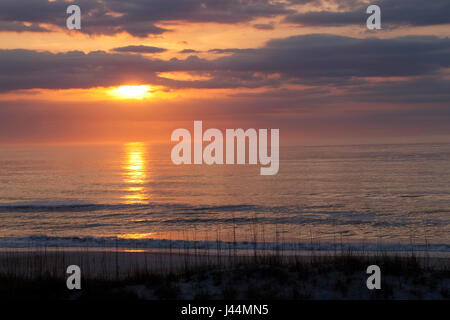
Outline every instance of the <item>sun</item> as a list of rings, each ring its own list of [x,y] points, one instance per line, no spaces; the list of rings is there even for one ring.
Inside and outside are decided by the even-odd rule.
[[[119,87],[115,88],[110,91],[111,94],[118,98],[125,99],[143,99],[148,97],[152,94],[151,87],[148,85],[124,85]]]

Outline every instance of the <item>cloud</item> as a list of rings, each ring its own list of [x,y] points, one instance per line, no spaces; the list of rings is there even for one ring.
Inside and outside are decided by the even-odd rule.
[[[250,50],[250,51],[253,49],[245,49],[229,48],[222,49],[218,48],[216,48],[208,50],[209,53],[224,54],[234,53],[247,51],[247,52]]]
[[[50,30],[46,28],[42,27],[35,23],[14,22],[16,21],[10,22],[0,21],[0,29],[1,31],[12,32],[50,32]]]
[[[448,24],[450,23],[450,2],[447,0],[434,0],[426,3],[422,0],[380,0],[375,3],[381,8],[381,15],[382,25],[395,26],[403,25],[416,26],[426,26]],[[364,25],[368,16],[365,9],[370,5],[366,2],[356,1],[352,1],[350,5],[344,1],[341,7],[345,7],[345,11],[331,11],[327,10],[317,11],[312,11],[290,14],[285,18],[284,22],[294,23],[305,26],[329,26]]]
[[[311,34],[271,40],[263,48],[235,51],[232,55],[216,59],[215,63],[225,70],[241,71],[270,74],[280,73],[285,79],[317,80],[322,79],[339,79],[353,77],[381,77],[425,75],[434,73],[443,68],[450,67],[450,39],[431,36],[412,36],[387,39],[370,38],[362,39],[324,34]]]
[[[128,45],[130,46],[119,47],[112,49],[112,51],[119,52],[142,53],[159,53],[167,51],[167,49],[152,46],[138,45]]]
[[[156,0],[149,1],[139,0],[120,1],[116,0],[79,0],[75,3],[80,6],[82,17],[82,28],[80,32],[92,35],[110,35],[125,32],[136,37],[144,37],[162,34],[171,30],[161,26],[168,22],[180,22],[232,24],[252,21],[259,18],[270,18],[282,16],[287,16],[283,21],[308,26],[327,26],[364,25],[367,18],[366,10],[367,2],[356,0],[327,1],[336,5],[337,10],[320,10],[328,3],[314,0],[293,0],[289,1],[255,0]],[[25,31],[40,32],[46,32],[50,31],[42,25],[50,25],[64,30],[66,26],[66,9],[72,2],[61,0],[50,1],[46,0],[1,0],[0,5],[0,31],[21,32]],[[446,24],[450,23],[450,5],[448,0],[433,0],[425,5],[422,0],[381,0],[376,3],[382,8],[382,25],[404,25],[421,26]],[[253,27],[264,30],[270,30],[275,26],[270,23],[255,23]],[[314,11],[298,11],[304,4],[314,4]]]
[[[79,0],[75,3],[81,8],[82,20],[82,28],[80,32],[91,34],[104,34],[108,35],[125,32],[137,37],[161,34],[170,30],[157,25],[162,22],[179,21],[202,23],[211,22],[228,24],[252,21],[254,18],[271,17],[283,14],[293,13],[293,10],[287,8],[286,3],[268,0],[154,0],[150,1],[138,0],[121,1],[117,0]],[[0,5],[0,31],[11,31],[13,25],[28,22],[39,24],[48,24],[64,29],[66,25],[66,9],[71,2],[60,0],[51,1],[43,0],[1,0]]]
[[[273,30],[275,28],[273,23],[269,23],[265,24],[255,24],[252,26],[256,29],[263,30]]]
[[[366,102],[375,100],[378,102],[389,102],[413,104],[430,103],[446,105],[450,102],[450,80],[440,76],[433,76],[416,79],[412,79],[393,82],[385,82],[365,85],[360,87],[352,88],[348,90],[349,95],[356,100]]]
[[[184,54],[200,53],[201,52],[193,49],[185,49],[178,52]]]
[[[144,73],[148,74],[147,79],[153,74],[153,65],[149,64],[147,60],[139,55],[132,55],[108,53],[101,51],[92,52],[88,54],[76,51],[61,53],[39,52],[31,50],[13,49],[15,50],[0,50],[0,68],[2,72],[0,76],[0,92],[19,89],[41,88],[50,89],[89,88],[99,86],[109,86],[118,84],[130,77],[140,77]]]
[[[253,49],[212,49],[212,52],[231,54],[208,60],[193,55],[183,59],[174,58],[167,60],[126,53],[109,53],[101,51],[86,53],[75,51],[63,53],[40,52],[31,50],[0,50],[0,92],[23,89],[44,88],[52,89],[85,88],[120,85],[126,81],[164,86],[171,89],[188,88],[256,88],[267,87],[278,88],[295,85],[303,85],[344,90],[361,88],[361,95],[365,89],[372,98],[377,91],[389,92],[387,88],[368,85],[369,79],[400,77],[406,78],[429,77],[441,84],[440,77],[450,65],[450,39],[431,36],[414,36],[385,39],[371,38],[363,39],[323,34],[293,36],[269,41],[264,47]],[[208,74],[208,79],[198,80],[177,80],[158,77],[158,73],[178,71],[198,74]],[[390,82],[389,86],[403,95],[407,95],[404,86]],[[423,93],[423,101],[434,93],[429,91]],[[443,86],[429,85],[439,91],[444,91]],[[419,87],[423,85],[418,82],[413,85]]]

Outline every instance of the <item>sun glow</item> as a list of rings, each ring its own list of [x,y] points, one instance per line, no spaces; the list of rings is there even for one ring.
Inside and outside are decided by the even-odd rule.
[[[125,239],[148,239],[153,237],[154,233],[136,233],[134,234],[122,234],[117,236],[118,238]]]
[[[152,93],[151,89],[153,89],[148,85],[125,85],[113,89],[109,92],[113,95],[118,98],[125,99],[143,99],[149,97]]]

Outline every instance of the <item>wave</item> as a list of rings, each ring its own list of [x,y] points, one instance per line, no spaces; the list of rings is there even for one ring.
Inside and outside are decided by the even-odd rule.
[[[221,250],[226,251],[230,250],[249,251],[257,250],[262,251],[332,251],[336,250],[343,251],[365,252],[414,251],[441,252],[450,252],[450,244],[415,244],[389,243],[344,243],[322,242],[318,243],[310,242],[263,242],[241,241],[234,242],[224,241],[204,241],[180,240],[158,239],[127,239],[115,237],[60,237],[44,235],[33,235],[25,237],[0,237],[0,248],[95,248],[106,249],[110,248],[119,249],[180,249]]]
[[[77,212],[110,210],[111,211],[133,209],[138,210],[169,209],[178,214],[197,214],[223,212],[238,212],[286,214],[303,214],[307,213],[312,214],[339,215],[365,215],[367,213],[343,211],[339,210],[343,206],[337,205],[307,206],[288,205],[286,206],[265,206],[249,204],[223,205],[196,205],[177,203],[160,203],[162,202],[133,204],[121,203],[110,204],[106,203],[90,203],[78,201],[38,201],[34,202],[22,202],[0,203],[0,213],[6,212]],[[336,209],[330,211],[326,209]]]
[[[237,211],[247,211],[258,210],[265,211],[263,207],[247,204],[212,206],[196,206],[184,204],[164,203],[153,203],[133,204],[119,203],[113,204],[91,203],[75,201],[37,201],[35,202],[22,202],[0,203],[0,212],[40,212],[55,211],[60,212],[83,211],[117,210],[126,209],[143,209],[166,208],[170,208],[176,210],[189,210],[192,212],[197,212],[218,211],[222,212]]]
[[[0,204],[0,212],[36,212],[57,211],[61,212],[72,211],[93,211],[113,209],[118,209],[123,208],[131,205],[121,204],[109,204],[87,203],[82,202],[62,201],[52,201],[50,202],[24,202],[4,203]]]

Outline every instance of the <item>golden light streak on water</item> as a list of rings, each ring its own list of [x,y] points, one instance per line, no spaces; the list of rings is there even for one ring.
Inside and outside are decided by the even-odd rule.
[[[124,182],[130,185],[124,191],[127,193],[121,198],[125,200],[125,203],[131,204],[136,203],[144,203],[149,198],[144,185],[147,177],[146,166],[146,153],[145,144],[138,142],[124,144],[126,157],[123,167],[125,177]]]

